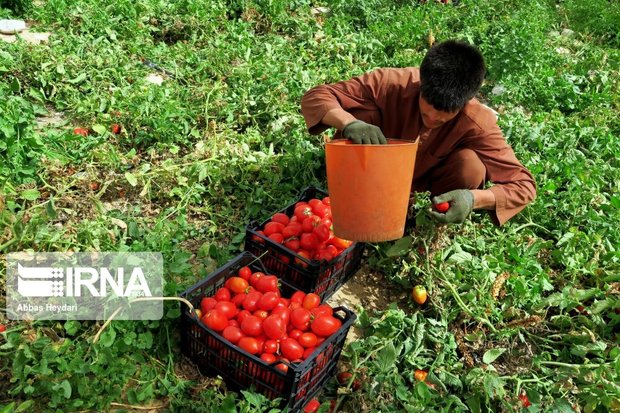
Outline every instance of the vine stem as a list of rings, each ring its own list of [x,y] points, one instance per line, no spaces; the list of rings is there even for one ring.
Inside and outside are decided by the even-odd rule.
[[[194,308],[191,302],[184,298],[178,297],[142,297],[131,300],[128,304],[141,301],[179,301],[185,303],[190,309],[191,313],[195,312]],[[103,332],[118,314],[122,311],[123,307],[119,307],[101,327],[93,339],[93,345],[99,340],[100,336]]]
[[[483,317],[476,317],[473,313],[461,299],[453,284],[448,281],[442,277],[438,276],[437,278],[441,281],[448,287],[457,303],[461,308],[464,311],[470,316],[486,325],[493,333],[497,333],[497,330],[489,320]]]

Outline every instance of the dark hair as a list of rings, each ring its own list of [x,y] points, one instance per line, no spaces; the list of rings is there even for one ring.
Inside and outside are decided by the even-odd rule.
[[[469,100],[475,96],[482,84],[486,70],[483,57],[477,48],[467,43],[454,40],[450,40],[434,44],[429,50],[420,65],[421,93],[425,100],[438,110],[452,112],[462,109]]]

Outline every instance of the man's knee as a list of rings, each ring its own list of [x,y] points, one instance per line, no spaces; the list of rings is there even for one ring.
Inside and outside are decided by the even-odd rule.
[[[463,149],[453,153],[447,160],[448,165],[456,171],[460,171],[460,179],[458,179],[462,189],[478,189],[484,185],[486,174],[486,168],[476,153],[470,149]]]
[[[473,150],[467,149],[462,149],[454,152],[442,162],[440,166],[433,172],[431,183],[431,193],[435,195],[457,189],[475,189],[482,188],[485,182],[486,174],[486,168],[478,156]]]

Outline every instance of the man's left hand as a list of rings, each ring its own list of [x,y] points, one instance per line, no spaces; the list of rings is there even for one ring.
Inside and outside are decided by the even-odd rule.
[[[437,196],[432,199],[433,204],[438,204],[446,202],[450,204],[449,209],[444,213],[440,213],[436,211],[431,211],[431,215],[438,221],[442,223],[463,223],[473,210],[474,198],[473,194],[470,190],[464,189],[457,189]]]

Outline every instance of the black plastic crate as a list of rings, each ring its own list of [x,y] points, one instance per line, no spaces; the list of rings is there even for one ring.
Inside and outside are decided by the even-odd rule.
[[[309,260],[257,232],[270,221],[273,214],[261,222],[253,221],[246,227],[245,250],[261,257],[266,269],[292,284],[296,288],[307,293],[312,292],[320,296],[322,300],[327,300],[359,269],[365,246],[365,243],[355,242],[336,257],[329,262],[325,261]],[[296,202],[278,211],[292,216],[297,202],[308,201],[313,198],[321,199],[329,194],[324,191],[314,187],[307,187]]]
[[[184,354],[194,361],[203,373],[210,376],[221,375],[231,389],[238,390],[254,386],[257,391],[272,399],[279,397],[283,399],[282,408],[287,407],[293,412],[299,412],[321,390],[323,386],[337,371],[337,363],[350,327],[356,320],[356,314],[344,307],[334,308],[334,316],[341,320],[342,326],[340,330],[325,340],[310,357],[300,363],[286,363],[289,367],[287,372],[283,372],[274,366],[283,363],[279,361],[269,365],[258,357],[250,354],[231,343],[215,332],[210,330],[190,313],[188,307],[182,304],[181,324],[181,347]],[[247,265],[254,271],[267,272],[261,261],[251,253],[243,252],[225,265],[211,274],[207,278],[188,289],[181,296],[192,302],[195,308],[199,308],[202,297],[211,296],[232,276],[236,276],[239,268]],[[289,297],[297,290],[285,281],[281,281],[281,292],[284,297]]]

